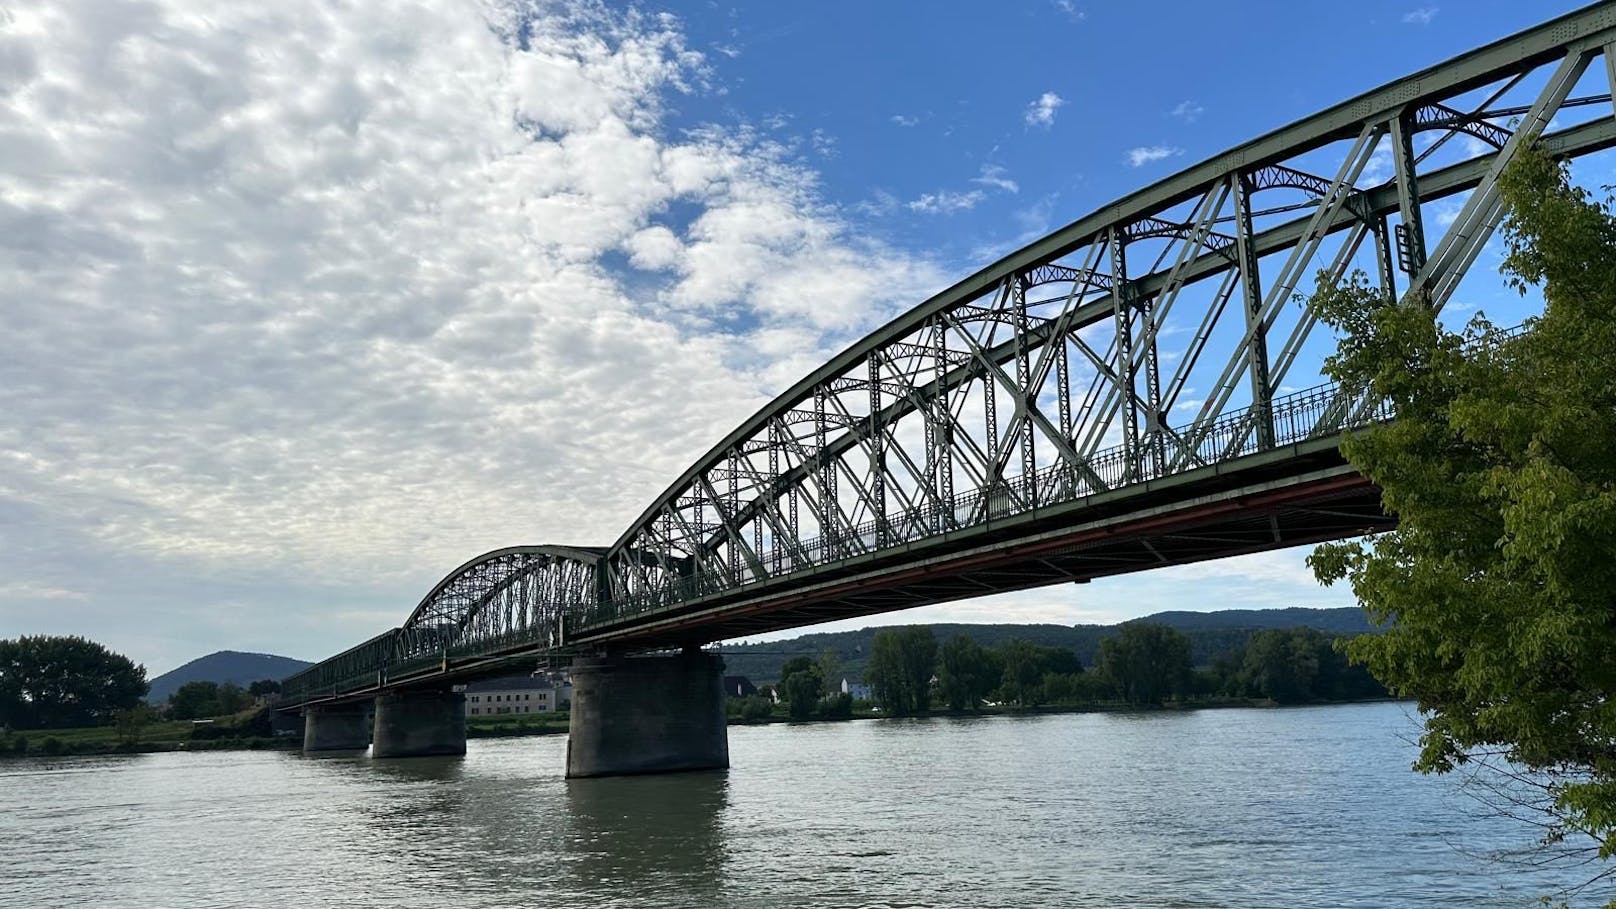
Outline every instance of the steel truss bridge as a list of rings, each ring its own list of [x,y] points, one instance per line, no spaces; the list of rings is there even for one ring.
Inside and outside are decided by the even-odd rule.
[[[287,706],[367,696],[381,690],[444,685],[586,650],[659,650],[835,619],[1333,539],[1390,527],[1376,488],[1342,461],[1341,433],[1393,417],[1382,403],[1318,381],[1318,362],[1334,345],[1306,303],[1304,279],[1338,280],[1360,267],[1387,293],[1422,296],[1437,311],[1452,297],[1502,218],[1498,176],[1531,135],[1565,159],[1616,147],[1610,85],[1616,80],[1616,3],[1600,3],[1397,81],[1258,138],[1116,201],[969,276],[886,324],[774,399],[683,473],[609,547],[519,546],[488,553],[461,565],[435,586],[401,625],[285,680]]]

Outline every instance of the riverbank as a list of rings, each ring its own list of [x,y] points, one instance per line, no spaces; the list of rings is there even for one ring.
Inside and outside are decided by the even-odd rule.
[[[0,733],[0,757],[132,754],[182,751],[249,750],[292,750],[302,747],[301,735],[263,735],[260,730],[268,730],[257,712],[200,723],[182,720],[153,723],[132,734],[111,725],[71,729],[11,731]],[[1095,713],[1348,705],[1398,700],[1393,697],[1281,705],[1269,700],[1224,698],[1169,704],[1155,708],[1131,707],[1120,702],[1022,707],[1013,705],[991,705],[972,711],[933,710],[903,718],[951,718],[1055,715]],[[568,713],[556,712],[520,718],[468,718],[467,739],[565,735],[570,729]],[[849,716],[794,719],[786,714],[784,705],[776,705],[768,717],[729,716],[729,726],[833,723],[890,718],[876,707],[855,708]]]

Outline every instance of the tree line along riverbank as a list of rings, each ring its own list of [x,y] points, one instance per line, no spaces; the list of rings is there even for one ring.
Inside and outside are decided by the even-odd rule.
[[[779,678],[756,695],[727,699],[726,708],[731,724],[934,715],[1000,714],[1319,703],[1381,699],[1389,693],[1360,667],[1348,664],[1339,643],[1348,637],[1306,628],[1265,629],[1246,633],[1243,642],[1196,666],[1191,636],[1167,625],[1134,621],[1100,642],[1089,666],[1071,649],[1012,637],[988,647],[959,632],[940,642],[929,626],[889,628],[873,631],[859,695],[841,690],[841,662],[833,651],[785,660]],[[144,669],[83,640],[23,639],[22,644],[47,657],[73,656],[86,679],[76,684],[84,691],[118,690],[118,698],[91,705],[88,698],[57,694],[68,706],[53,710],[47,698],[35,697],[21,709],[13,705],[0,729],[0,756],[139,753],[149,751],[295,748],[302,742],[295,728],[273,722],[272,700],[277,686],[269,679],[246,688],[191,681],[171,694],[165,711],[135,699]],[[567,733],[568,714],[559,712],[518,716],[468,717],[468,738]],[[17,729],[11,720],[30,716],[53,719],[54,725]],[[93,684],[98,673],[117,676],[116,686]],[[53,690],[73,689],[72,679],[58,680]]]

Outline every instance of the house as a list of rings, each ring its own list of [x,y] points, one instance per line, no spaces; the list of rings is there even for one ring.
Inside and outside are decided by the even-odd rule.
[[[840,689],[841,693],[848,694],[855,700],[874,700],[874,695],[870,685],[851,681],[845,677],[841,680]]]
[[[544,673],[538,673],[531,675],[517,676],[483,680],[465,685],[466,709],[468,716],[481,716],[538,713],[570,709],[572,694],[570,680]]]
[[[757,687],[744,676],[724,676],[723,681],[724,692],[727,697],[744,697],[756,695],[758,691]]]

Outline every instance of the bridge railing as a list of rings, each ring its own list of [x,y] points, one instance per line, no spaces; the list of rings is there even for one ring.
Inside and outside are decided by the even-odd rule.
[[[392,657],[399,628],[394,628],[331,658],[309,667],[281,681],[281,696],[283,700],[294,703],[301,703],[340,695],[353,690],[371,687],[379,682]]]
[[[790,545],[777,544],[757,554],[765,575],[748,565],[735,566],[731,572],[702,571],[651,591],[599,605],[585,624],[616,620],[729,591],[765,579],[817,567],[1055,505],[1070,503],[1096,494],[1124,489],[1258,452],[1264,447],[1262,425],[1271,419],[1273,447],[1299,443],[1390,419],[1389,403],[1343,392],[1336,383],[1325,383],[1272,400],[1267,408],[1248,406],[1201,427],[1180,427],[1145,436],[1135,445],[1118,445],[1102,450],[1079,464],[1056,463],[1028,475],[1007,475],[986,487],[957,494],[949,501],[934,501]]]

